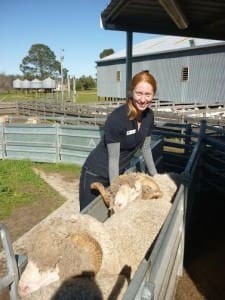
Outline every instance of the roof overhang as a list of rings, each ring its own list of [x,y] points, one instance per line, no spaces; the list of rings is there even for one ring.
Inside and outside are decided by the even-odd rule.
[[[101,16],[102,24],[105,29],[132,32],[155,34],[171,35],[212,39],[225,40],[225,0],[139,0],[112,0],[103,12],[102,10]]]

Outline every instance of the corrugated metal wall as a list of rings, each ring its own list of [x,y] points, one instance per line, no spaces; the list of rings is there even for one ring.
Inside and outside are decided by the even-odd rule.
[[[126,96],[126,91],[124,87],[126,86],[126,79],[125,66],[122,62],[121,64],[113,64],[109,66],[103,66],[97,70],[97,95],[100,97],[125,98]],[[117,72],[120,72],[120,81],[117,81]]]
[[[134,74],[142,70],[149,70],[155,77],[158,83],[158,91],[156,97],[163,101],[189,102],[207,104],[211,104],[216,102],[225,103],[225,46],[220,46],[216,47],[208,47],[200,49],[193,49],[186,51],[180,51],[160,54],[143,57],[133,58],[132,70]],[[126,90],[125,77],[126,69],[125,58],[122,63],[120,58],[119,64],[115,61],[100,63],[97,67],[98,96],[106,97],[125,97]],[[189,71],[189,77],[187,81],[181,81],[183,67],[188,67]],[[122,80],[120,86],[116,80],[116,71],[120,71]]]

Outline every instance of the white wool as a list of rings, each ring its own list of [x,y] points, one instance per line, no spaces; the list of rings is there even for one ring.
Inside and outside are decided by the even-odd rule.
[[[53,231],[55,235],[58,232],[58,237],[68,235],[77,231],[87,233],[97,241],[101,247],[103,255],[100,269],[96,276],[96,281],[103,295],[103,299],[108,299],[109,295],[117,281],[121,270],[126,266],[130,268],[132,278],[140,262],[143,258],[159,232],[171,207],[171,201],[177,189],[174,179],[168,174],[156,175],[154,177],[163,192],[163,196],[159,199],[145,200],[135,200],[131,202],[123,209],[118,211],[103,223],[88,215],[78,213],[71,218],[66,220],[60,218],[49,224],[43,224],[47,230]],[[35,268],[35,262],[29,261],[20,281],[20,285],[27,286],[30,293],[21,299],[28,300],[46,300],[51,298],[56,289],[63,282],[59,281],[57,269],[48,271],[37,276],[38,272]],[[122,288],[117,299],[121,299],[124,292],[127,287],[127,281],[123,279],[123,283]],[[37,241],[37,246],[42,244],[42,241]],[[126,193],[130,193],[129,189],[124,188]],[[78,275],[75,269],[73,275]],[[130,196],[134,196],[131,192]],[[39,230],[38,226],[35,230]],[[37,279],[35,283],[33,279]],[[87,294],[91,291],[87,290]]]

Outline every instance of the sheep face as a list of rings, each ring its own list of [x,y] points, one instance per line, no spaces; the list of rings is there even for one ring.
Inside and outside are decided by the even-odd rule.
[[[112,204],[113,204],[112,208],[114,212],[124,209],[128,203],[133,201],[138,197],[140,196],[142,191],[141,189],[141,185],[140,185],[137,183],[135,183],[135,187],[133,188],[132,188],[127,184],[120,186],[116,194]]]
[[[34,262],[30,261],[29,262],[26,268],[26,272],[23,273],[20,279],[18,286],[18,292],[20,297],[24,297],[39,289],[41,287],[49,285],[51,283],[59,280],[59,272],[57,266],[55,269],[49,270],[42,272],[40,271]]]
[[[115,211],[116,210],[121,210],[127,205],[130,193],[131,188],[127,185],[122,185],[124,186],[121,186],[115,196],[115,198],[112,209]]]

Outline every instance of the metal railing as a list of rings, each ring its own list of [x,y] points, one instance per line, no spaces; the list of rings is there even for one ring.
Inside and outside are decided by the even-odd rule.
[[[123,297],[123,300],[136,300],[153,299],[161,300],[172,299],[174,295],[178,277],[182,275],[184,251],[184,249],[190,215],[192,208],[192,200],[190,196],[190,192],[194,186],[194,177],[202,151],[205,151],[204,146],[214,142],[214,146],[225,151],[225,143],[211,137],[211,132],[208,137],[206,133],[207,129],[206,122],[202,122],[198,139],[192,151],[184,170],[184,174],[189,180],[183,182],[179,188],[174,199],[172,207],[151,250],[150,254],[141,261]],[[16,295],[15,287],[18,281],[18,274],[16,270],[15,260],[11,247],[7,248],[10,241],[4,226],[0,226],[3,233],[2,238],[9,253],[8,258],[12,260],[12,264],[9,268],[9,273],[0,284],[0,289],[8,284],[11,288],[12,300],[17,300]],[[103,206],[99,196],[86,208],[81,213],[87,213],[102,221],[107,218],[107,209]],[[224,140],[225,130],[218,129]],[[136,166],[139,163],[137,159]],[[216,128],[212,129],[216,132]]]
[[[10,299],[13,300],[17,300],[18,298],[17,288],[19,279],[19,273],[16,259],[12,246],[8,230],[4,224],[0,224],[0,233],[3,247],[6,259],[7,273],[4,277],[0,279],[0,291],[5,288],[7,287],[9,290]]]
[[[123,300],[142,300],[146,299],[151,300],[155,299],[160,300],[173,299],[175,293],[176,285],[178,277],[182,275],[185,237],[185,230],[187,214],[188,189],[191,184],[191,180],[187,185],[182,183],[179,188],[176,194],[172,207],[155,242],[154,246],[149,256],[144,258],[140,263],[140,264],[124,295]],[[198,141],[195,146],[185,169],[185,175],[191,179],[196,169],[201,150],[201,143],[203,136],[201,133]]]

